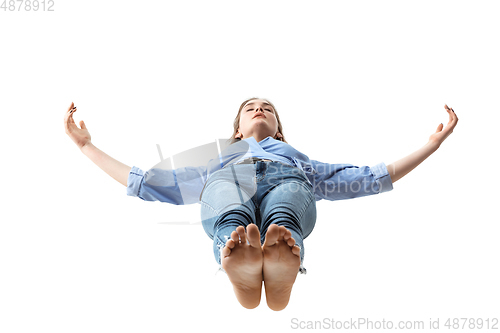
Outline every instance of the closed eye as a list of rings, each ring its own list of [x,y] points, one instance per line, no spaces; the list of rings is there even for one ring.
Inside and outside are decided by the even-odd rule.
[[[272,110],[268,109],[264,109],[267,111],[272,112]],[[251,111],[254,109],[247,109],[247,111]]]

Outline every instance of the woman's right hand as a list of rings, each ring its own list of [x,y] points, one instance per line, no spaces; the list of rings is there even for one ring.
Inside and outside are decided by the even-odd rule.
[[[91,142],[91,136],[85,125],[84,121],[82,119],[79,124],[80,124],[81,128],[78,128],[73,118],[73,113],[77,110],[73,102],[72,102],[69,108],[65,114],[64,119],[65,132],[75,143],[80,149],[87,144]]]

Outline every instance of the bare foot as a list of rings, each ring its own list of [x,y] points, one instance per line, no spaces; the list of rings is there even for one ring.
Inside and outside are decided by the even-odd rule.
[[[300,248],[295,245],[295,241],[291,236],[291,232],[283,226],[272,224],[268,229],[264,244],[262,247],[264,256],[263,273],[267,303],[270,308],[275,311],[279,311],[285,308],[288,304],[292,288],[299,270],[300,264]]]
[[[261,298],[263,258],[262,250],[260,242],[260,233],[258,227],[254,224],[248,224],[246,234],[244,226],[240,226],[231,234],[231,238],[226,242],[226,246],[222,250],[222,267],[226,272],[232,284],[236,296],[241,305],[246,308],[251,309],[257,307],[260,303]],[[251,244],[247,244],[247,237],[249,242]]]

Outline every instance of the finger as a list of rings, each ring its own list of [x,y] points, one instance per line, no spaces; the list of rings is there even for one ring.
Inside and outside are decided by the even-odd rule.
[[[453,116],[455,120],[458,120],[458,118],[454,110],[452,109],[454,108],[450,108],[452,112]]]
[[[452,109],[454,108],[449,107],[446,103],[445,105],[445,107],[448,111],[449,110],[453,112],[456,112]]]
[[[453,116],[453,122],[456,123],[458,119],[458,118],[453,110],[451,111],[453,112],[451,112]]]
[[[72,106],[74,107],[69,111],[70,119],[71,123],[75,124],[73,117],[73,115],[77,110],[76,106]]]
[[[87,129],[87,128],[83,120],[81,120],[79,124],[80,124],[81,129]]]
[[[71,114],[68,110],[68,112],[66,112],[64,118],[64,122],[65,130],[68,131],[70,130],[70,126],[75,123],[72,116],[72,112]],[[72,104],[73,106],[73,103]]]
[[[443,124],[442,123],[438,125],[436,132],[437,133],[441,132],[443,128]]]
[[[450,124],[453,120],[453,113],[449,107],[448,109],[448,107],[445,103],[445,108],[449,115],[449,120],[448,124]]]
[[[73,116],[72,112],[69,116],[69,123],[71,123],[76,125],[74,119],[73,120]]]
[[[451,130],[453,130],[456,125],[458,121],[458,117],[457,116],[453,110],[452,108],[451,111],[452,109],[451,113],[453,117],[453,119],[450,124]]]
[[[455,112],[452,107],[451,109],[446,103],[445,106],[445,107],[449,113],[451,118],[454,122],[458,121],[458,117],[457,117]]]
[[[66,118],[70,113],[71,115],[71,111],[74,107],[74,103],[72,102],[68,109],[65,113],[65,120],[66,122]]]
[[[74,107],[68,111],[65,115],[65,123],[73,123],[73,124],[75,123],[73,117],[72,117],[74,112],[76,111],[76,107]]]
[[[69,133],[70,129],[70,127],[71,121],[68,113],[66,113],[64,117],[64,126],[66,133]]]
[[[66,118],[64,124],[66,132],[69,133],[73,132],[75,129],[79,129],[78,128],[75,123],[72,117],[70,116]]]

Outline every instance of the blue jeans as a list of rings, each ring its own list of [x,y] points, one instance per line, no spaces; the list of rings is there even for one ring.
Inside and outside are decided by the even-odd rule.
[[[275,161],[258,161],[254,164],[244,164],[230,165],[213,173],[208,180],[201,195],[201,218],[203,227],[208,236],[213,240],[213,248],[215,259],[221,269],[221,252],[232,232],[240,225],[245,227],[251,223],[255,224],[259,228],[261,236],[261,243],[263,245],[268,227],[272,224],[284,226],[290,231],[300,249],[300,270],[302,274],[306,273],[303,263],[304,259],[304,248],[303,241],[313,230],[316,220],[316,203],[311,184],[303,171],[298,168]]]

